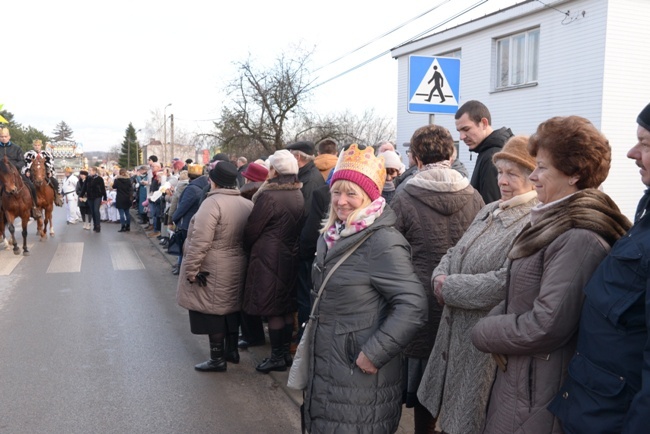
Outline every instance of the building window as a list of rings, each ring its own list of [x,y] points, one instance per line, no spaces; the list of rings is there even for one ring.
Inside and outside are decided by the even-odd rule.
[[[538,28],[496,40],[496,89],[523,85],[536,82],[538,78],[539,40],[540,32]]]
[[[458,49],[454,50],[439,54],[435,56],[439,57],[460,58],[462,57],[461,54],[461,49]]]

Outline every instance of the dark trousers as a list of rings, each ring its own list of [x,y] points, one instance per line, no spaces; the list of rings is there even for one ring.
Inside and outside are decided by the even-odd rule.
[[[258,316],[254,316],[246,314],[245,312],[241,311],[241,325],[242,335],[243,339],[250,343],[251,342],[265,342],[265,337],[263,323],[262,318]]]
[[[87,203],[89,208],[89,213],[92,219],[93,229],[100,229],[100,207],[102,198],[99,197],[94,199],[88,199]]]
[[[311,310],[311,292],[312,288],[311,271],[313,263],[313,258],[306,259],[301,257],[298,270],[297,283],[297,291],[296,293],[298,309],[297,315],[298,319],[298,333],[297,340],[299,343],[303,330],[303,325],[308,321]]]

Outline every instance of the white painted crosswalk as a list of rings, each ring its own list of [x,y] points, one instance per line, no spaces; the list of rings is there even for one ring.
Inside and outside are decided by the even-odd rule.
[[[49,262],[46,273],[81,273],[82,267],[92,267],[95,261],[88,258],[84,261],[84,242],[60,242]],[[108,242],[108,252],[110,256],[112,268],[116,271],[135,270],[144,270],[145,266],[131,243],[127,242]],[[11,249],[0,250],[0,276],[9,276],[23,260],[29,261],[33,256],[24,257],[22,254],[18,255],[14,255]],[[34,244],[28,244],[28,247],[34,256],[33,250]]]
[[[82,263],[84,242],[74,242],[72,243],[59,243],[55,254],[50,263],[46,273],[69,273],[80,272]]]

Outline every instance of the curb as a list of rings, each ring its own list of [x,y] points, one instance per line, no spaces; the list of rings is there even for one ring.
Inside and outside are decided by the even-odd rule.
[[[302,392],[288,388],[287,385],[289,368],[284,372],[279,372],[273,371],[268,374],[276,384],[278,384],[291,400],[295,403],[298,408],[302,405],[303,399]],[[251,347],[247,349],[240,349],[240,352],[244,351],[248,351],[255,366],[263,361],[262,360],[270,355],[271,351],[271,347],[268,343],[263,346],[255,347]],[[157,238],[147,238],[153,244],[172,267],[176,264],[177,256],[168,254]],[[141,225],[137,223],[138,215],[137,210],[131,209],[130,212],[132,220],[132,227],[146,236],[146,232]],[[255,372],[259,375],[268,375],[266,374]],[[175,277],[170,272],[170,276]],[[265,339],[268,341],[268,337]]]

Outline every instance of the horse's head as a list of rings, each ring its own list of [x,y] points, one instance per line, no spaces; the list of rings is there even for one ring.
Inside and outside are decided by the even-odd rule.
[[[32,162],[30,169],[30,176],[32,180],[35,185],[40,185],[45,181],[46,175],[45,164],[45,160],[39,154]]]
[[[19,187],[18,183],[17,170],[13,164],[9,160],[6,155],[0,161],[0,186],[8,193],[12,194],[18,191]]]

